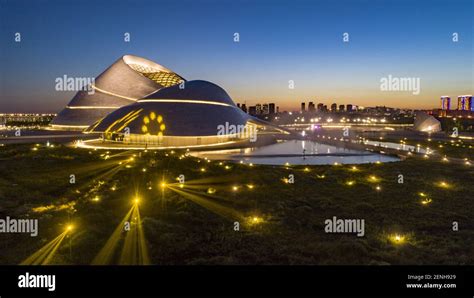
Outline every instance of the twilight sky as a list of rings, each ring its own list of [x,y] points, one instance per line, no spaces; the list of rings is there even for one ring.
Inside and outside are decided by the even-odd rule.
[[[275,102],[283,110],[297,110],[301,101],[353,104],[365,106],[385,105],[394,107],[423,108],[438,107],[440,95],[472,94],[474,85],[473,16],[473,0],[352,0],[313,1],[295,0],[233,0],[123,1],[89,0],[0,0],[0,112],[57,112],[66,105],[75,92],[55,92],[55,78],[64,76],[95,77],[122,55],[133,54],[153,60],[173,70],[188,80],[201,79],[213,82],[224,88],[236,102],[245,102],[249,105],[266,102]],[[380,79],[388,76],[420,78],[421,90],[419,96],[409,92],[381,92]],[[131,43],[125,43],[123,37],[125,32],[131,32]],[[349,33],[350,41],[345,44],[342,39],[344,31]],[[235,43],[232,37],[235,32],[240,33],[240,43]],[[18,43],[14,40],[16,31],[21,33],[22,41]],[[453,32],[460,34],[458,43],[452,41]],[[288,80],[295,81],[295,89],[288,89]]]

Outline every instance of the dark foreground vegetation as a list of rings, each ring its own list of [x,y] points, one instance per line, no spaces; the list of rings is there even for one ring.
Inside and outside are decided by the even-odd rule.
[[[140,198],[139,210],[151,264],[363,264],[372,265],[395,264],[474,264],[474,166],[444,163],[438,160],[411,158],[404,161],[384,164],[314,166],[263,166],[203,160],[188,156],[182,151],[170,152],[121,152],[70,148],[58,145],[52,147],[29,145],[0,146],[0,217],[39,219],[39,235],[35,237],[23,234],[0,234],[0,264],[18,264],[64,231],[67,224],[74,224],[74,229],[54,254],[51,264],[90,264],[133,205],[134,198]],[[354,234],[325,234],[325,220],[333,218],[365,219],[365,237],[358,237]],[[126,233],[122,231],[118,240],[118,247],[111,264],[117,264]],[[185,181],[182,185],[175,179],[184,174]],[[394,235],[400,235],[404,241],[393,241]],[[459,230],[453,232],[453,222],[458,222]],[[294,174],[294,183],[284,180]],[[70,184],[71,175],[75,176],[75,184]],[[241,224],[237,232],[235,221]]]

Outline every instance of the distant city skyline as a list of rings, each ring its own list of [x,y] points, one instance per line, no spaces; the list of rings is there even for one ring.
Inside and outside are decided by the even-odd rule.
[[[247,1],[186,0],[169,2],[157,1],[104,1],[80,0],[70,1],[48,0],[0,0],[0,113],[21,112],[58,113],[76,93],[55,91],[55,79],[65,75],[73,77],[95,77],[120,57],[127,54],[139,55],[157,62],[180,74],[188,80],[208,80],[222,86],[235,101],[249,106],[272,102],[283,111],[298,111],[302,102],[349,104],[361,106],[387,106],[397,108],[424,109],[438,108],[441,95],[456,98],[460,95],[473,93],[473,30],[472,26],[473,4],[471,0],[455,0],[409,1],[401,0],[307,1],[303,0]],[[409,91],[381,91],[381,80],[387,76],[419,78],[420,92],[416,95]],[[21,33],[21,42],[15,42],[15,33]],[[130,33],[130,42],[124,42],[124,33]],[[348,33],[349,42],[343,42],[343,33]],[[239,42],[234,42],[234,33],[239,33]],[[457,42],[452,41],[454,32],[458,38]],[[288,87],[294,82],[294,90]]]

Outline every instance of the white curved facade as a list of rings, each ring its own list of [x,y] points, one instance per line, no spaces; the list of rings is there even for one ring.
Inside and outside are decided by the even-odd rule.
[[[95,79],[95,83],[91,87],[94,92],[86,91],[78,91],[66,107],[55,117],[51,123],[52,128],[63,129],[83,130],[92,124],[120,107],[133,103],[140,99],[161,89],[175,85],[185,80],[180,76],[165,67],[147,59],[131,55],[126,55],[119,59]]]
[[[441,131],[441,123],[435,118],[434,117],[423,112],[417,112],[415,116],[414,126],[414,130],[424,132],[437,132]]]

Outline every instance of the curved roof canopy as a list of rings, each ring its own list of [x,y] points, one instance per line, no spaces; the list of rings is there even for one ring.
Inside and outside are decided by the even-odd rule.
[[[55,117],[51,123],[53,127],[68,127],[85,128],[108,114],[116,109],[134,102],[158,90],[175,85],[185,80],[174,72],[152,61],[137,56],[129,55],[125,55],[119,59],[96,78],[87,91],[80,89],[66,107]]]

